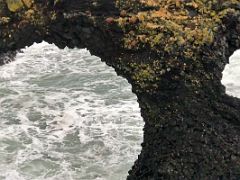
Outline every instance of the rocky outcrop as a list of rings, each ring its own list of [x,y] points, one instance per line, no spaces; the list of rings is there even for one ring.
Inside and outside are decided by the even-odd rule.
[[[0,1],[0,52],[3,53],[16,50],[43,40],[56,44],[59,48],[70,47],[88,48],[92,54],[99,56],[105,62],[114,68],[118,74],[124,77],[132,84],[133,90],[137,97],[145,123],[144,130],[144,140],[141,153],[129,173],[128,180],[157,179],[240,179],[240,100],[225,94],[225,89],[221,82],[222,72],[231,54],[240,47],[240,2],[236,0],[161,0],[112,0],[52,0],[48,1],[36,0],[29,6],[24,6],[13,11],[5,1]]]

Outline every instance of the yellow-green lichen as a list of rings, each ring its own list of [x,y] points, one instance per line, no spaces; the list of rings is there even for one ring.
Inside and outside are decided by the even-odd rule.
[[[22,1],[20,0],[6,0],[7,5],[9,10],[13,12],[15,12],[22,8],[23,8],[24,5]]]
[[[149,64],[141,63],[139,64],[135,63],[131,63],[129,64],[131,71],[131,77],[134,81],[139,87],[140,89],[144,89],[148,92],[155,92],[158,87],[158,83],[160,80],[162,75],[163,75],[168,71],[163,68],[161,68],[161,66],[159,63],[159,61],[153,61],[153,63]],[[156,65],[157,64],[159,65]]]

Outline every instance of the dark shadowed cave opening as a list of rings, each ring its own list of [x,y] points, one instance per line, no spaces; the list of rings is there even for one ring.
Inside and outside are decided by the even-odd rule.
[[[60,49],[53,45],[43,42],[21,50],[16,56],[15,61],[0,67],[0,102],[1,134],[0,143],[2,160],[0,178],[26,178],[30,177],[36,179],[46,178],[101,179],[117,180],[126,178],[127,172],[133,164],[141,150],[143,121],[140,114],[136,96],[131,91],[131,85],[124,79],[116,74],[114,69],[101,62],[99,58],[90,55],[89,51],[82,49]],[[8,154],[12,154],[12,158],[7,160]],[[7,169],[3,167],[12,167]]]

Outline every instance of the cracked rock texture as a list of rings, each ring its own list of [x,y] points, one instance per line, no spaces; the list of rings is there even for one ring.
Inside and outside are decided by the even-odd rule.
[[[60,48],[69,47],[88,48],[92,54],[99,56],[109,65],[115,68],[116,72],[127,79],[133,88],[133,92],[137,95],[142,115],[145,121],[144,132],[144,140],[141,153],[129,173],[128,180],[189,179],[240,179],[240,100],[225,94],[225,89],[221,82],[222,72],[232,53],[240,47],[240,0],[234,0],[111,0],[36,0],[32,1],[24,0],[0,0],[0,64],[3,64],[4,57],[13,55],[19,49],[37,42],[45,41],[56,44]]]

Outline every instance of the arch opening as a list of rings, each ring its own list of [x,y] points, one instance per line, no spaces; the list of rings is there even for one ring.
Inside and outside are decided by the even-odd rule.
[[[240,70],[240,49],[238,50],[236,50],[229,59],[229,64],[226,65],[222,74],[223,74],[221,83],[225,86],[226,90],[226,93],[232,96],[240,98],[240,80],[239,82],[240,76],[239,72]]]
[[[131,88],[127,81],[117,75],[113,69],[101,62],[99,58],[90,55],[87,50],[71,49],[66,48],[62,50],[53,45],[43,42],[22,50],[16,57],[16,61],[0,67],[0,119],[3,119],[0,123],[0,158],[2,162],[0,166],[0,178],[21,179],[89,179],[125,179],[129,170],[140,152],[143,133],[143,124],[135,94],[131,93]]]

